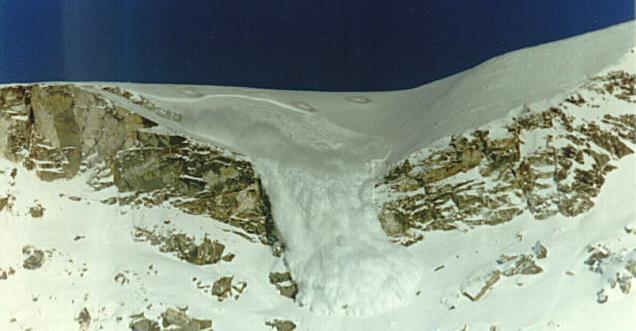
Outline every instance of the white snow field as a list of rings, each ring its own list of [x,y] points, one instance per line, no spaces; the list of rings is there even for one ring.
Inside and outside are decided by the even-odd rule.
[[[586,263],[587,247],[602,244],[625,258],[636,246],[636,235],[628,231],[636,219],[636,158],[633,154],[612,162],[618,168],[610,173],[592,211],[573,218],[555,216],[539,222],[526,212],[508,223],[463,231],[429,232],[424,240],[408,248],[390,243],[377,218],[381,200],[374,188],[389,167],[422,148],[434,146],[453,134],[480,127],[499,128],[526,105],[544,109],[561,101],[576,91],[585,96],[591,92],[579,88],[590,77],[617,69],[636,74],[635,35],[636,23],[630,22],[599,31],[506,54],[457,75],[405,91],[344,93],[269,90],[234,87],[94,83],[81,85],[175,132],[239,152],[250,158],[270,197],[274,219],[287,247],[283,262],[300,288],[295,302],[280,296],[266,279],[269,272],[281,266],[268,247],[245,240],[228,232],[229,226],[167,207],[137,208],[100,204],[103,192],[93,192],[83,177],[66,181],[44,182],[21,167],[14,186],[5,175],[0,185],[17,197],[12,213],[0,212],[0,267],[16,266],[16,274],[0,282],[0,330],[76,330],[79,311],[87,307],[93,319],[88,329],[128,330],[129,316],[141,312],[150,317],[158,316],[166,307],[187,306],[190,316],[214,320],[214,330],[269,330],[263,322],[278,318],[294,321],[297,330],[591,330],[636,331],[636,295],[607,288],[608,301],[599,305],[596,294],[607,285],[606,272],[590,272]],[[232,263],[196,266],[158,252],[155,247],[133,241],[130,234],[135,226],[166,228],[165,219],[182,232],[202,237],[206,233],[224,243],[237,257]],[[549,249],[549,257],[539,263],[544,271],[536,276],[519,275],[499,281],[481,300],[472,302],[459,289],[503,255],[529,252],[538,240]],[[248,283],[247,291],[238,299],[219,302],[194,284],[193,279],[212,281],[225,274]],[[52,250],[46,264],[37,271],[21,270],[18,262],[25,244]],[[118,85],[173,113],[169,115],[139,106],[99,88]],[[596,118],[606,114],[635,114],[635,104],[604,98],[596,114],[581,112],[582,117]],[[31,218],[27,211],[36,199],[48,209],[43,220]],[[0,169],[7,173],[17,165],[0,157]],[[128,284],[112,280],[119,272],[127,274]],[[81,196],[82,201],[70,201],[59,193]]]

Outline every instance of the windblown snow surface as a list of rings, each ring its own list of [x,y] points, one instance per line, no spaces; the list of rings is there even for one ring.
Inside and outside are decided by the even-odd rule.
[[[604,30],[503,55],[457,75],[407,91],[355,93],[294,92],[231,87],[115,84],[138,94],[162,108],[180,114],[178,122],[99,89],[103,83],[92,84],[94,90],[173,131],[240,152],[251,159],[270,197],[274,219],[286,245],[285,264],[300,287],[295,303],[278,296],[267,282],[267,274],[278,266],[267,249],[225,232],[229,227],[167,208],[139,209],[98,204],[100,196],[78,180],[44,183],[23,169],[14,189],[18,213],[0,213],[0,267],[15,263],[24,244],[57,249],[50,262],[36,273],[20,272],[0,283],[0,330],[68,330],[78,328],[74,319],[85,306],[95,314],[91,327],[113,330],[127,329],[127,316],[143,311],[154,317],[168,306],[187,306],[194,317],[214,319],[214,330],[267,330],[263,321],[276,318],[293,320],[300,330],[493,330],[636,330],[636,295],[615,293],[607,303],[598,305],[596,294],[606,281],[585,266],[586,246],[602,242],[618,250],[636,248],[636,235],[627,235],[623,229],[636,219],[636,163],[633,154],[617,162],[618,169],[610,174],[593,210],[574,219],[557,216],[538,222],[526,213],[505,224],[462,232],[432,232],[421,242],[408,248],[390,244],[378,221],[379,204],[374,188],[390,165],[455,133],[487,125],[495,128],[518,112],[524,104],[546,106],[560,101],[590,77],[615,68],[635,73],[633,21]],[[230,265],[196,267],[160,254],[152,247],[130,241],[130,230],[135,226],[161,226],[167,218],[182,231],[199,236],[205,232],[222,241],[238,256]],[[502,282],[479,302],[471,302],[458,291],[463,281],[504,254],[526,253],[538,240],[550,249],[550,257],[542,262],[543,274]],[[217,302],[192,285],[191,278],[212,279],[228,274],[248,283],[248,291],[236,301]],[[45,221],[32,220],[26,212],[35,198],[48,206]],[[607,100],[601,106],[616,114],[634,113],[634,105]],[[136,273],[125,287],[113,281],[113,276],[125,269]],[[72,193],[84,198],[80,203],[61,198],[59,192]],[[3,170],[14,167],[8,160],[0,159]],[[71,240],[77,235],[86,236],[82,241]],[[148,272],[150,263],[158,273]]]

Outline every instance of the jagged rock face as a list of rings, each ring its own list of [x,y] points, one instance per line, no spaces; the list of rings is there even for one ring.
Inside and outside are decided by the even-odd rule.
[[[456,222],[464,220],[477,224],[496,224],[509,219],[520,213],[521,209],[515,206],[507,194],[511,189],[510,185],[501,185],[491,188],[487,188],[484,181],[478,181],[471,179],[450,183],[444,179],[475,169],[482,163],[481,173],[488,177],[495,172],[503,173],[502,177],[506,176],[505,172],[509,165],[519,160],[518,140],[514,138],[508,139],[490,140],[485,132],[477,131],[472,141],[465,137],[453,137],[448,149],[433,152],[429,157],[412,166],[408,160],[390,173],[385,183],[389,185],[391,190],[398,192],[401,198],[385,204],[382,216],[384,230],[388,230],[388,223],[392,229],[401,228],[402,232],[393,230],[389,233],[396,235],[404,234],[404,230],[410,229],[414,223],[425,224],[423,230],[448,230],[456,228]],[[481,218],[475,219],[478,215],[488,214]],[[410,209],[413,213],[401,212]]]
[[[256,236],[261,242],[270,242],[272,226],[266,194],[250,163],[238,155],[184,137],[161,132],[156,124],[80,87],[68,85],[32,85],[0,88],[0,150],[11,161],[21,162],[45,181],[74,178],[78,173],[91,172],[89,183],[97,191],[114,185],[121,193],[103,202],[152,206],[166,202],[188,213],[206,215],[239,228],[246,234]]]
[[[30,100],[30,91],[20,87],[8,87],[0,90],[0,106],[2,110],[0,113],[0,129],[2,133],[0,136],[0,143],[4,156],[13,161],[21,161],[23,157],[27,155],[28,151],[31,123],[29,108]]]
[[[578,119],[564,111],[568,107],[578,107],[588,102],[578,94],[565,100],[561,105],[539,112],[530,109],[507,125],[506,134],[495,138],[486,130],[476,130],[467,136],[453,136],[447,148],[428,151],[423,157],[413,156],[391,170],[378,189],[388,193],[389,199],[384,204],[380,217],[382,227],[393,240],[406,245],[419,241],[424,231],[462,229],[482,225],[494,225],[509,221],[527,209],[536,219],[544,219],[554,215],[575,216],[587,211],[594,206],[593,198],[597,196],[608,173],[615,168],[611,163],[611,159],[619,159],[634,152],[627,143],[636,143],[636,114],[614,116],[607,114],[599,121]],[[636,103],[634,88],[635,76],[622,73],[611,73],[606,76],[595,78],[587,88],[598,93],[609,94],[625,102]],[[540,146],[527,146],[525,141],[541,141]]]

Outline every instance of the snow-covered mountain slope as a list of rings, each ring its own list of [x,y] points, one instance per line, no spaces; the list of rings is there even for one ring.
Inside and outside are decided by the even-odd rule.
[[[8,158],[0,158],[0,245],[0,329],[15,330],[121,330],[200,329],[233,330],[634,330],[636,299],[629,287],[636,274],[636,192],[635,85],[634,22],[597,32],[504,55],[458,75],[413,90],[379,93],[323,93],[276,91],[220,87],[119,84],[48,85],[4,88],[0,104],[0,147]],[[463,188],[468,181],[478,183],[467,193]],[[390,241],[412,244],[406,248]]]
[[[503,116],[509,111],[524,104],[549,99],[562,92],[568,91],[615,62],[636,45],[636,29],[633,21],[602,30],[559,41],[519,50],[492,59],[476,67],[444,79],[409,90],[386,92],[331,93],[269,90],[237,87],[117,84],[129,90],[138,92],[154,103],[167,109],[179,109],[183,116],[179,126],[191,132],[213,138],[218,142],[225,143],[240,150],[249,149],[258,138],[251,140],[242,136],[253,121],[273,121],[283,135],[299,144],[325,144],[330,146],[350,144],[348,153],[357,151],[370,144],[365,138],[358,144],[353,141],[349,142],[332,130],[325,129],[331,124],[367,136],[380,138],[391,146],[389,163],[397,162],[413,152],[449,135],[449,132],[460,132],[486,124]],[[231,127],[221,118],[235,118]]]

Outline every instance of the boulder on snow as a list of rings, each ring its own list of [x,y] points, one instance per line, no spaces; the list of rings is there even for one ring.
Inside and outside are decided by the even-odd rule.
[[[222,260],[227,261],[232,259],[224,259],[223,254],[226,246],[215,240],[211,240],[206,235],[201,242],[197,244],[196,238],[173,230],[169,231],[165,234],[160,233],[156,230],[152,230],[136,227],[133,233],[134,240],[139,241],[146,241],[155,246],[159,246],[160,251],[166,253],[174,253],[179,258],[195,265],[204,265],[215,264]]]
[[[89,311],[87,308],[83,308],[78,315],[75,320],[78,322],[80,331],[88,331],[91,324],[91,316]]]
[[[189,317],[184,310],[176,309],[169,307],[160,315],[161,321],[161,325],[155,320],[146,318],[143,313],[141,314],[131,316],[131,321],[128,327],[133,331],[165,331],[169,330],[180,331],[212,331],[212,320],[203,320]]]
[[[295,299],[298,292],[298,286],[294,280],[293,280],[290,272],[271,272],[269,275],[269,279],[271,284],[275,285],[280,294],[291,299]]]
[[[296,329],[296,324],[293,322],[289,320],[282,320],[277,319],[270,321],[266,321],[264,325],[269,326],[277,331],[292,331]]]
[[[39,218],[43,217],[45,209],[42,205],[38,203],[38,204],[29,208],[29,214],[34,218]]]
[[[161,314],[163,328],[167,328],[171,330],[192,331],[196,331],[211,330],[212,326],[212,320],[202,320],[194,318],[189,317],[184,311],[171,308],[167,308],[165,312]]]
[[[28,245],[22,248],[22,252],[26,257],[24,260],[22,265],[24,269],[33,270],[37,269],[41,267],[45,261],[45,252],[32,246]]]

